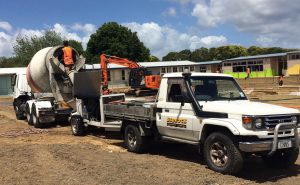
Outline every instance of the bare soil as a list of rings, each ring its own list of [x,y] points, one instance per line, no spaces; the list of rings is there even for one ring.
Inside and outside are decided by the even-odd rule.
[[[210,170],[206,166],[197,152],[197,148],[185,144],[167,143],[161,143],[155,144],[144,154],[136,154],[130,153],[124,148],[122,139],[118,132],[104,132],[98,129],[91,130],[86,137],[76,137],[71,135],[69,124],[52,125],[43,131],[35,130],[24,121],[19,121],[15,119],[15,115],[11,103],[11,98],[2,97],[0,100],[0,184],[91,184],[192,184],[254,184],[258,183],[275,184],[300,184],[300,157],[295,166],[288,169],[282,170],[268,169],[259,157],[251,156],[245,163],[244,168],[240,174],[236,176],[223,175]],[[293,99],[289,105],[295,105]]]

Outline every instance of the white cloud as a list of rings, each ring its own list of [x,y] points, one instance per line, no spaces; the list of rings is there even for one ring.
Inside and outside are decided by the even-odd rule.
[[[235,26],[238,31],[249,33],[254,35],[258,43],[264,46],[276,46],[274,45],[285,47],[300,47],[300,39],[299,35],[300,23],[300,4],[298,0],[291,0],[287,2],[280,0],[208,0],[202,0],[196,1],[192,0],[188,2],[193,5],[193,9],[191,15],[197,18],[198,24],[203,27],[216,27],[223,24],[231,24]]]
[[[4,31],[8,31],[8,32],[12,30],[12,26],[7,22],[4,21],[0,21],[0,29],[3,29]]]
[[[160,57],[160,58],[166,54],[171,51],[179,51],[185,49],[189,49],[193,50],[202,46],[206,47],[210,47],[219,46],[227,43],[227,39],[222,35],[218,36],[212,36],[200,37],[196,35],[193,35],[185,33],[181,33],[174,29],[170,27],[166,26],[161,26],[153,22],[141,24],[134,22],[129,23],[124,23],[123,25],[128,27],[133,31],[137,32],[139,39],[144,43],[146,47],[148,47],[153,55]]]
[[[53,26],[53,28],[52,30],[58,33],[63,37],[66,39],[70,40],[70,39],[82,42],[83,47],[86,48],[87,43],[90,37],[90,35],[96,31],[96,26],[92,24],[82,24],[76,23],[70,26],[57,23]]]
[[[0,56],[11,56],[12,54],[13,49],[12,46],[11,41],[12,43],[12,37],[9,35],[3,32],[0,32]]]
[[[176,15],[176,9],[173,7],[171,7],[169,8],[162,13],[162,15],[166,16],[175,17]]]

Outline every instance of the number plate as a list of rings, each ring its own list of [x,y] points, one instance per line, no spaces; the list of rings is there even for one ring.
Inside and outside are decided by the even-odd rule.
[[[279,141],[278,144],[278,149],[288,148],[292,147],[292,143],[291,140],[281,140],[283,141]]]

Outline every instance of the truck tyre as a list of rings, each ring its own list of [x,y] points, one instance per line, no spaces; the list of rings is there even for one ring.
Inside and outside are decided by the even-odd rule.
[[[83,136],[85,133],[86,129],[83,122],[82,118],[79,116],[72,116],[70,120],[72,134],[76,136]]]
[[[293,165],[296,161],[298,157],[299,153],[299,149],[297,148],[291,148],[293,149],[281,150],[277,151],[271,156],[263,156],[262,158],[264,162],[266,165],[267,166],[271,168],[275,168],[280,169],[289,167]]]
[[[26,106],[26,119],[29,125],[33,125],[32,117],[32,113],[30,113],[30,109],[28,103]]]
[[[20,111],[18,106],[16,105],[14,105],[15,115],[16,113],[16,118],[17,120],[21,120],[25,118],[22,112],[23,111]]]
[[[39,120],[38,114],[37,110],[38,112],[38,110],[35,105],[36,104],[33,104],[32,109],[32,123],[35,128],[41,128],[42,126],[42,125]]]
[[[128,151],[136,153],[141,153],[144,149],[145,146],[144,145],[143,137],[142,137],[140,132],[138,128],[136,126],[128,124],[125,128],[125,135],[124,133],[125,139],[125,143],[128,150]]]
[[[210,134],[206,139],[204,144],[203,151],[204,159],[208,167],[213,170],[219,172],[223,174],[234,174],[238,173],[241,169],[243,165],[243,157],[241,153],[238,149],[229,135],[222,133],[217,132]]]

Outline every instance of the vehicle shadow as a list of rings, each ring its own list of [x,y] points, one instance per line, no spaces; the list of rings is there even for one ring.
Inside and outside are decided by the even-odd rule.
[[[268,168],[260,157],[253,155],[245,159],[244,166],[240,173],[236,175],[236,177],[252,181],[256,183],[276,182],[283,179],[290,177],[297,176],[300,174],[300,165],[298,164],[286,169],[276,169]],[[191,162],[196,164],[205,165],[205,163],[202,156],[199,154],[197,146],[187,144],[172,142],[152,142],[147,148],[144,154],[151,155],[157,155],[166,157],[172,159],[183,161]],[[87,130],[87,135],[88,135],[104,139],[112,140],[115,142],[109,142],[110,144],[121,147],[126,148],[122,137],[120,132],[108,132],[100,128],[92,127]]]
[[[275,182],[282,179],[290,177],[297,176],[300,174],[300,165],[296,164],[288,168],[284,169],[278,169],[268,168],[260,157],[252,155],[253,156],[251,156],[245,160],[244,166],[241,172],[236,176],[238,177],[259,183],[271,182]]]

